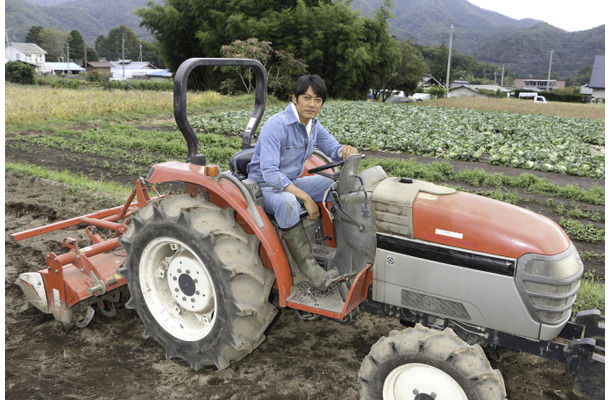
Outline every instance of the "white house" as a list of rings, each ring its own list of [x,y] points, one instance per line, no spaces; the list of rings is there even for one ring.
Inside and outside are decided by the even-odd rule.
[[[447,97],[472,97],[483,98],[487,97],[474,88],[467,85],[458,85],[460,86],[451,87]]]
[[[47,72],[44,67],[45,65],[45,56],[47,52],[34,43],[23,43],[9,42],[5,44],[5,61],[20,61],[31,65],[35,67],[38,73],[43,73]]]

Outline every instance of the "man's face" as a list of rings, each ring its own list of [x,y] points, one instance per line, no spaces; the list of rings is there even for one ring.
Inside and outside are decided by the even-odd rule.
[[[311,86],[309,86],[306,92],[300,95],[297,99],[293,93],[292,99],[293,103],[295,103],[300,122],[306,124],[318,114],[323,103],[323,99],[315,94]]]

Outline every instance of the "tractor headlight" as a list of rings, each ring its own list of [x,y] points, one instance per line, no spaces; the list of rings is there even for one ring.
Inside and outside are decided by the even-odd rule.
[[[580,286],[580,281],[583,271],[583,264],[573,244],[567,250],[559,255],[548,256],[533,254],[527,254],[519,258],[517,266],[516,280],[519,291],[532,317],[541,322],[555,325],[561,323],[570,317],[572,307],[575,301],[577,292]]]

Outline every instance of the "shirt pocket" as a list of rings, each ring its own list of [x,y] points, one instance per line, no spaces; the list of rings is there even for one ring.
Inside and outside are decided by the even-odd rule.
[[[305,156],[307,149],[305,144],[289,144],[287,145],[282,145],[282,150],[280,155],[281,163],[285,165],[294,165],[294,163],[302,162],[304,156]]]

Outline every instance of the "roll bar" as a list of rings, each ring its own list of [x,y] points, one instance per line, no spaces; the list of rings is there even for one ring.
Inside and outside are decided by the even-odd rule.
[[[242,149],[251,148],[251,136],[256,130],[262,118],[266,106],[267,90],[267,72],[264,66],[258,61],[253,59],[231,58],[191,58],[183,62],[176,72],[174,80],[174,114],[175,120],[180,130],[187,141],[188,149],[187,163],[202,165],[206,165],[206,160],[204,155],[200,153],[200,145],[196,135],[189,122],[186,113],[187,80],[193,69],[199,66],[248,66],[253,68],[256,80],[255,104],[253,112],[245,129],[242,141]]]

